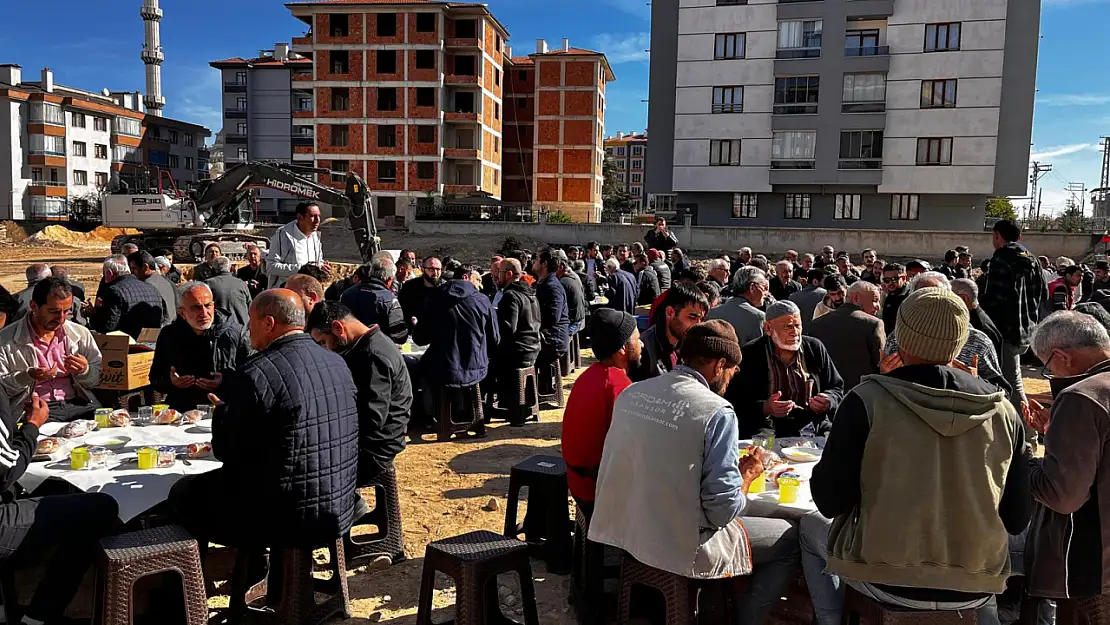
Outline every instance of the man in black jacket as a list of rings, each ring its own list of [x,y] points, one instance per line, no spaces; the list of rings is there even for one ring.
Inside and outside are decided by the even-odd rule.
[[[971,326],[987,335],[995,349],[996,354],[1000,363],[1003,355],[1002,335],[996,326],[979,304],[979,289],[974,281],[966,278],[952,280],[951,287],[953,292],[963,300],[969,311]]]
[[[906,275],[906,269],[902,264],[890,263],[883,267],[882,287],[885,297],[883,302],[882,315],[885,330],[888,334],[894,332],[896,326],[898,309],[903,301],[909,296],[910,290]]]
[[[666,253],[678,245],[678,240],[676,235],[669,230],[665,218],[656,217],[654,229],[650,231],[644,236],[644,240],[648,249],[656,249]]]
[[[161,327],[167,326],[177,318],[177,295],[176,287],[159,272],[153,256],[149,252],[141,251],[131,254],[128,258],[129,268],[134,277],[156,288],[162,300],[163,308]]]
[[[537,278],[535,286],[537,298],[540,305],[540,317],[541,351],[537,363],[540,367],[556,363],[557,359],[567,353],[569,336],[569,315],[565,290],[557,276],[558,262],[549,249],[541,252],[533,262],[533,271]]]
[[[342,304],[325,302],[314,308],[308,320],[307,329],[319,344],[341,355],[352,373],[357,393],[359,454],[357,484],[361,487],[367,486],[382,473],[393,470],[393,460],[404,448],[413,398],[412,386],[407,369],[398,349],[378,326],[368,327],[360,321]],[[365,501],[356,492],[354,519],[358,520],[371,511]],[[381,554],[392,561],[404,556],[400,554]]]
[[[213,421],[213,455],[224,464],[221,468],[177,481],[169,495],[178,519],[203,544],[210,540],[229,546],[262,547],[266,546],[313,547],[333,541],[350,530],[353,516],[352,496],[357,484],[359,430],[357,392],[348,366],[341,357],[317,345],[305,330],[304,306],[295,293],[285,289],[273,289],[260,294],[251,305],[250,338],[257,353],[239,366],[224,386],[224,397],[210,397],[217,406]]]
[[[252,243],[245,244],[247,264],[237,270],[235,275],[246,284],[252,299],[268,288],[268,277],[265,269],[262,264],[262,253],[260,248],[256,245]]]
[[[357,271],[358,283],[343,293],[339,301],[354,314],[359,321],[367,326],[379,326],[388,337],[396,344],[406,343],[409,333],[400,302],[394,294],[392,288],[396,273],[396,265],[388,258],[380,257],[367,264],[361,265]]]
[[[616,259],[609,259],[604,263],[608,276],[608,283],[610,288],[608,294],[608,307],[631,314],[635,313],[638,290],[636,279],[631,273],[621,270]]]
[[[787,260],[783,260],[775,263],[775,275],[769,281],[769,289],[772,296],[777,300],[786,300],[793,294],[803,289],[802,285],[793,279],[793,266],[791,262]]]
[[[419,323],[425,312],[425,304],[429,293],[434,290],[442,283],[443,265],[442,260],[435,256],[429,256],[423,260],[421,278],[410,280],[404,284],[398,294],[398,300],[401,305],[405,320],[408,325],[414,342],[418,345],[428,345],[430,328],[425,327],[419,327]]]
[[[569,326],[568,327],[568,338],[578,333],[584,326],[587,308],[584,291],[584,287],[580,279],[570,267],[570,262],[565,252],[556,249],[553,253],[558,263],[556,274],[563,287],[567,300]]]
[[[181,299],[178,318],[159,333],[150,374],[150,381],[153,389],[166,395],[166,403],[178,411],[193,410],[197,405],[208,404],[207,393],[220,393],[224,377],[245,361],[251,352],[247,330],[216,309],[212,292],[207,283],[191,282],[181,286]]]
[[[634,383],[669,373],[678,363],[678,353],[680,342],[690,328],[701,322],[709,310],[709,303],[705,294],[693,284],[686,282],[676,282],[668,289],[653,318],[653,324],[641,334],[642,350],[638,365],[629,370],[628,376]]]
[[[23,476],[35,453],[39,429],[48,420],[49,408],[43,399],[35,397],[27,404],[23,418],[16,423],[7,402],[0,401],[0,490],[3,496],[0,505],[0,565],[7,567],[41,564],[41,554],[52,554],[44,574],[40,576],[36,589],[21,623],[58,623],[77,592],[97,550],[99,540],[119,530],[118,507],[113,497],[104,493],[85,493],[16,499],[15,483]]]
[[[836,411],[844,392],[844,383],[824,346],[818,339],[803,335],[800,311],[794,302],[787,300],[773,303],[768,307],[764,329],[766,335],[742,347],[743,356],[740,369],[730,384],[725,396],[733,405],[739,422],[739,437],[750,438],[764,428],[772,428],[779,437],[798,436],[801,429],[811,424],[819,431],[827,430],[829,422]]]
[[[496,382],[495,391],[501,405],[495,412],[504,415],[508,409],[503,399],[516,397],[518,390],[516,386],[516,369],[533,366],[537,361],[541,348],[541,317],[540,306],[534,289],[521,279],[523,272],[519,260],[511,258],[502,260],[497,271],[498,289],[502,296],[496,311],[500,340],[491,360],[490,371]],[[512,425],[523,425],[523,422],[512,421]]]
[[[246,326],[249,322],[249,310],[250,304],[253,299],[246,284],[241,280],[231,273],[231,261],[226,257],[220,257],[212,260],[212,275],[204,282],[211,288],[216,308],[233,321],[242,326]]]
[[[658,250],[648,249],[647,253],[650,265],[657,275],[659,282],[660,292],[664,291],[670,287],[672,283],[672,274],[670,266],[665,262],[665,258],[662,252]]]
[[[650,306],[661,293],[658,276],[649,264],[646,255],[640,255],[635,258],[634,273],[637,277],[638,281],[638,293],[636,301],[636,305],[646,305]]]
[[[89,328],[95,332],[106,333],[119,330],[137,340],[143,328],[161,328],[163,313],[163,301],[157,289],[131,275],[127,258],[121,255],[111,257],[103,263],[104,289],[97,293],[98,304],[90,320]]]

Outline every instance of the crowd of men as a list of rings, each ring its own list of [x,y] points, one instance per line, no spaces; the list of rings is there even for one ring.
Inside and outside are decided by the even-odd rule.
[[[263,250],[248,247],[245,265],[235,272],[217,244],[184,283],[168,255],[131,248],[105,261],[97,297],[89,299],[62,267],[28,266],[26,292],[0,294],[0,437],[0,512],[0,538],[37,545],[33,527],[51,527],[75,543],[63,565],[53,562],[28,615],[34,624],[65,610],[98,537],[117,530],[115,503],[108,495],[20,496],[14,484],[26,468],[42,424],[87,417],[94,411],[102,358],[92,333],[160,328],[150,376],[152,387],[179,411],[215,403],[213,451],[222,468],[178,481],[169,497],[175,519],[202,541],[249,548],[333,541],[368,511],[356,488],[391,470],[410,430],[434,419],[436,401],[467,410],[466,394],[481,384],[488,417],[526,425],[517,406],[519,368],[556,368],[577,335],[587,336],[596,360],[572,386],[563,421],[562,446],[572,496],[589,518],[591,539],[620,548],[647,565],[694,579],[753,575],[736,608],[741,622],[762,623],[799,567],[804,571],[819,625],[841,621],[845,588],[905,609],[976,609],[986,623],[1000,622],[995,598],[1019,572],[1032,596],[1044,599],[1091,596],[1110,588],[1109,522],[1102,521],[1101,452],[1110,437],[1110,314],[1110,266],[1099,261],[1093,271],[1062,258],[1054,271],[1023,247],[1018,226],[1003,220],[993,230],[995,253],[976,270],[967,249],[953,249],[935,269],[924,260],[889,264],[868,248],[856,259],[826,246],[817,256],[789,251],[776,263],[746,247],[703,264],[690,261],[661,219],[640,243],[523,250],[492,256],[488,269],[433,255],[379,253],[346,279],[332,281],[319,239],[319,207],[305,203]],[[768,430],[780,437],[829,435],[810,486],[818,512],[797,521],[757,516],[747,495],[768,457],[757,447],[742,459],[737,442]],[[1050,410],[1026,395],[1021,382],[1021,357],[1039,357],[1056,399]],[[1029,445],[1043,439],[1044,460],[1033,462]],[[401,350],[407,342],[425,349],[419,357]],[[379,554],[377,564],[388,565],[397,554]],[[1029,563],[1015,556],[1029,544]]]

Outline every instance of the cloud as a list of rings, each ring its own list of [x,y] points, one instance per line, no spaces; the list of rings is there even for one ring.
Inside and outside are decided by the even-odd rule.
[[[215,135],[223,126],[221,71],[212,68],[204,67],[185,72],[186,76],[172,82],[164,79],[164,84],[184,85],[173,93],[166,93],[168,110],[167,115],[185,121],[202,125],[212,130]]]
[[[1093,106],[1110,104],[1110,94],[1081,93],[1079,94],[1048,94],[1037,97],[1036,102],[1043,105],[1050,106]]]
[[[650,13],[650,3],[646,0],[604,0],[607,4],[627,14],[639,17],[645,20],[649,19]]]
[[[591,41],[594,48],[605,54],[611,64],[617,64],[635,62],[646,62],[649,58],[650,34],[645,32],[637,33],[602,33],[593,37]]]
[[[1033,152],[1030,156],[1030,160],[1037,160],[1054,158],[1063,156],[1086,150],[1093,150],[1098,148],[1098,145],[1093,143],[1082,143],[1067,145],[1050,147],[1037,152]]]

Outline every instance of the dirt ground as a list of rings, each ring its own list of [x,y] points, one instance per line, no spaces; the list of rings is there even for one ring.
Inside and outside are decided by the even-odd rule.
[[[495,424],[482,439],[460,438],[447,443],[424,442],[411,444],[396,460],[403,517],[405,547],[410,559],[385,571],[354,570],[348,575],[353,615],[345,624],[386,622],[398,625],[415,624],[424,549],[429,541],[479,529],[502,531],[510,467],[536,454],[558,455],[562,410],[544,410],[540,422],[519,429]],[[91,294],[99,280],[100,264],[108,253],[106,246],[80,247],[37,244],[10,244],[0,247],[0,282],[13,293],[24,287],[23,269],[32,261],[67,265],[72,278],[83,282]],[[532,567],[541,624],[554,625],[576,623],[567,602],[569,577],[549,574],[541,560],[533,560]],[[446,577],[438,577],[434,599],[436,622],[453,617],[454,587]],[[508,614],[519,619],[520,597],[515,579],[501,578],[499,594]],[[409,236],[404,245],[423,251],[452,249],[440,241],[423,244]],[[1031,393],[1047,391],[1047,383],[1027,369],[1026,389]],[[479,250],[470,242],[463,244],[476,255],[487,255],[490,249]],[[225,606],[227,597],[212,597],[211,607]],[[568,392],[578,374],[573,374],[563,381]]]

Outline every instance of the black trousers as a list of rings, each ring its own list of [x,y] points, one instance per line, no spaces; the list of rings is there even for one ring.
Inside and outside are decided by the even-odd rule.
[[[92,405],[88,400],[75,398],[60,402],[48,402],[49,414],[48,422],[70,422],[79,419],[93,419],[95,415],[96,406]]]
[[[260,502],[230,486],[225,470],[221,468],[201,474],[185,476],[171,488],[168,498],[177,522],[187,529],[203,545],[213,542],[230,547],[268,547],[277,532],[281,530],[261,516],[258,510]]]
[[[55,548],[44,577],[39,583],[26,614],[32,618],[49,622],[62,616],[75,595],[96,551],[99,539],[116,533],[121,526],[116,502],[111,496],[101,493],[83,493],[23,499],[0,505],[0,565],[14,568],[37,563],[37,558],[44,550]]]

